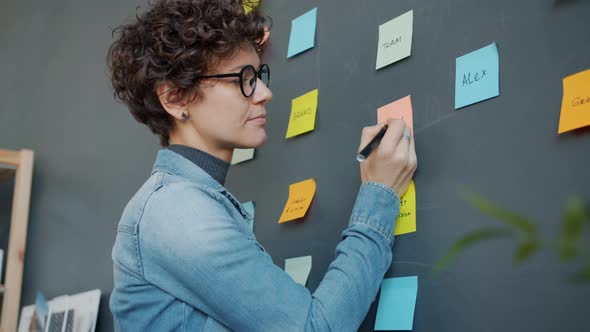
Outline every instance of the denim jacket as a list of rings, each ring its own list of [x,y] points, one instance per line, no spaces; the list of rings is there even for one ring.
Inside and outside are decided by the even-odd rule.
[[[116,331],[354,331],[358,329],[377,293],[385,273],[391,264],[394,222],[399,212],[399,198],[393,190],[382,184],[371,182],[361,185],[348,226],[343,232],[341,242],[337,245],[335,258],[317,289],[313,293],[295,281],[276,264],[257,241],[249,226],[252,218],[232,194],[200,168],[180,155],[168,150],[161,150],[158,154],[151,176],[127,204],[119,223],[112,255],[114,266],[114,287],[110,300]]]

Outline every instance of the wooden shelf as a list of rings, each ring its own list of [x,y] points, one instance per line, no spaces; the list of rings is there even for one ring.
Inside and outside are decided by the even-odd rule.
[[[0,331],[8,332],[17,330],[22,284],[22,278],[25,255],[27,227],[28,227],[29,209],[33,167],[33,151],[25,149],[17,151],[0,149],[0,181],[14,177],[14,188],[8,246],[5,252],[6,261],[5,284],[0,286],[0,294],[2,294],[2,307],[0,325]]]
[[[0,183],[1,183],[10,179],[14,177],[16,172],[16,168],[5,168],[4,169],[5,165],[0,165]]]

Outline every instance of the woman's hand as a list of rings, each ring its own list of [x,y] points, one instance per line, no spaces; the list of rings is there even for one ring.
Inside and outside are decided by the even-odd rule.
[[[407,189],[415,171],[417,166],[417,160],[414,141],[410,130],[401,119],[387,121],[389,126],[384,136],[377,147],[364,162],[360,163],[361,179],[363,183],[368,182],[376,182],[381,183],[390,187],[401,197]],[[382,128],[385,124],[379,124],[363,128],[359,150],[363,149]]]

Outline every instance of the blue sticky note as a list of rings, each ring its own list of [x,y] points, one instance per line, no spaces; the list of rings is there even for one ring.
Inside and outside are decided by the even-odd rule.
[[[470,53],[457,58],[456,61],[455,102],[455,109],[476,103],[499,95],[499,57],[496,42]]]
[[[253,231],[254,223],[255,207],[253,202],[251,201],[249,201],[242,204],[242,205],[247,212],[248,212],[252,219],[248,220],[251,230]]]
[[[377,310],[375,325],[374,330],[412,330],[413,326],[414,314],[417,294],[418,280],[418,276],[409,276],[411,277],[388,278],[383,280],[381,287],[381,292]]]
[[[288,58],[314,47],[315,39],[317,16],[317,8],[315,8],[300,16],[292,21],[288,50]]]
[[[47,317],[48,311],[48,304],[45,298],[42,293],[38,291],[36,296],[35,307],[36,313],[37,323],[39,327],[44,328]]]

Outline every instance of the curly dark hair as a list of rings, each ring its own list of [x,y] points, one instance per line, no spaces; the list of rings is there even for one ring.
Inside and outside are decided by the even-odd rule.
[[[174,128],[174,119],[163,109],[156,91],[160,83],[168,82],[174,87],[167,98],[172,102],[185,101],[192,102],[201,95],[197,77],[208,73],[222,60],[227,58],[245,42],[249,42],[260,55],[263,50],[263,37],[266,29],[270,29],[271,19],[264,15],[248,0],[156,0],[145,13],[136,16],[136,22],[119,26],[113,30],[114,41],[108,52],[107,61],[115,98],[126,105],[135,119],[139,122],[147,125],[154,134],[158,135],[162,146],[169,146],[170,131]],[[246,13],[243,4],[255,8]]]

